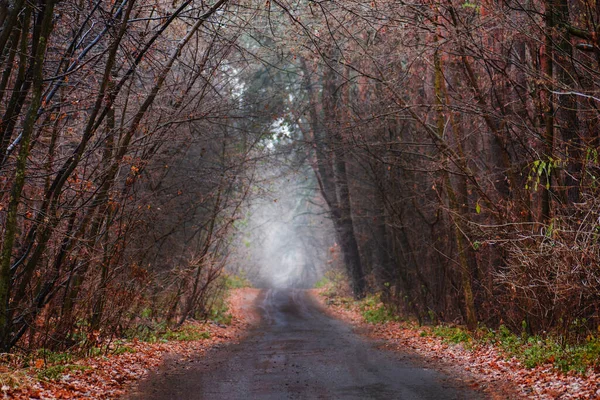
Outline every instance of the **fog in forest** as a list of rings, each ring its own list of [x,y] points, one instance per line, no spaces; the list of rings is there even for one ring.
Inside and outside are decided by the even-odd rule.
[[[503,2],[299,1],[46,1],[0,1],[0,349],[4,352],[87,350],[101,339],[104,343],[222,315],[226,289],[247,285],[240,275],[258,287],[310,287],[331,269],[332,282],[358,300],[376,294],[396,317],[416,319],[420,324],[463,323],[470,329],[505,327],[518,335],[555,335],[564,343],[581,343],[600,326],[600,183],[600,69],[599,12],[598,1],[533,2],[523,9]]]
[[[234,271],[244,274],[258,287],[273,287],[280,288],[293,287],[310,288],[321,278],[328,261],[329,250],[334,244],[333,227],[325,211],[323,202],[315,188],[314,183],[307,171],[283,172],[274,166],[269,168],[264,186],[255,188],[259,194],[248,206],[244,216],[237,224],[238,231],[233,252],[236,262],[230,263]]]

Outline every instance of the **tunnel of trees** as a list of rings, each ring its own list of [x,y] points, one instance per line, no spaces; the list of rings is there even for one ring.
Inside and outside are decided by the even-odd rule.
[[[257,204],[267,203],[272,214],[285,207],[292,215],[280,228],[294,231],[290,243],[282,241],[268,253],[298,267],[297,280],[313,283],[335,255],[343,265],[355,298],[376,292],[398,313],[416,318],[422,323],[445,321],[527,329],[531,332],[554,331],[573,338],[600,324],[600,202],[599,198],[600,8],[596,0],[373,0],[154,0],[0,0],[0,347],[4,350],[80,346],[98,336],[123,335],[144,317],[175,324],[207,315],[212,299],[222,288],[224,271],[233,265],[243,268],[250,258],[243,249],[261,245],[245,237]]]

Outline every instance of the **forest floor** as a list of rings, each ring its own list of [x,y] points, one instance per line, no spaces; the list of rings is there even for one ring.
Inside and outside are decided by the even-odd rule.
[[[452,343],[446,338],[437,336],[435,327],[419,326],[415,323],[395,321],[386,321],[379,323],[370,323],[365,320],[364,310],[359,303],[330,295],[326,289],[314,289],[315,293],[332,315],[351,324],[362,333],[372,339],[380,341],[381,347],[400,352],[412,351],[433,367],[463,382],[471,388],[485,392],[490,397],[496,399],[518,398],[535,399],[600,399],[600,373],[590,370],[584,374],[573,372],[564,373],[556,369],[550,362],[533,368],[526,368],[521,361],[508,355],[498,346],[489,343],[485,344],[468,342]]]
[[[257,322],[258,317],[248,305],[252,304],[259,291],[255,289],[233,289],[228,299],[229,311],[232,316],[230,324],[224,325],[211,322],[188,322],[179,330],[172,333],[170,337],[160,339],[153,343],[136,340],[121,341],[105,354],[89,357],[77,358],[64,354],[59,357],[54,354],[32,359],[29,366],[14,367],[15,361],[0,364],[0,398],[21,399],[113,399],[121,397],[142,378],[162,364],[163,360],[171,354],[177,354],[181,360],[192,357],[197,358],[209,350],[226,344],[239,342],[245,335],[249,326]]]
[[[112,399],[135,394],[138,389],[137,383],[164,364],[165,360],[171,360],[175,368],[188,369],[187,363],[197,362],[206,356],[207,360],[228,350],[206,355],[211,350],[242,342],[251,330],[259,324],[261,316],[255,305],[259,289],[234,289],[228,299],[231,323],[227,325],[193,322],[188,323],[172,337],[152,342],[137,340],[121,341],[105,354],[88,357],[58,357],[54,353],[31,358],[27,366],[15,367],[16,361],[0,363],[0,398],[24,399]],[[364,307],[359,303],[332,296],[322,289],[312,291],[330,315],[348,323],[359,333],[371,338],[379,348],[403,354],[413,353],[420,363],[451,377],[466,389],[482,392],[493,399],[600,399],[600,374],[591,370],[584,374],[572,372],[564,373],[557,370],[549,363],[533,368],[526,368],[521,361],[506,354],[498,345],[467,342],[454,343],[436,334],[436,327],[425,327],[407,322],[388,321],[374,324],[365,320]]]

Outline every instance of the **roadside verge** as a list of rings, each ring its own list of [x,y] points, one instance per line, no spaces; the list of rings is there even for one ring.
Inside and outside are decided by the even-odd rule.
[[[451,327],[437,327],[419,326],[412,322],[387,320],[376,323],[367,322],[364,315],[369,316],[358,302],[329,295],[327,288],[313,290],[314,295],[332,315],[351,324],[365,335],[381,343],[382,347],[393,351],[410,352],[420,356],[423,362],[463,382],[472,388],[483,392],[492,399],[600,399],[600,373],[590,369],[585,374],[573,372],[563,373],[555,369],[551,363],[545,363],[533,368],[526,368],[520,360],[507,354],[501,347],[492,343],[481,343],[472,341],[467,337],[459,337],[462,331]]]
[[[156,342],[146,342],[134,339],[130,341],[119,340],[104,354],[75,359],[67,354],[48,353],[32,359],[28,366],[17,368],[13,367],[10,362],[0,364],[0,381],[1,397],[13,399],[114,399],[123,396],[138,381],[160,365],[166,356],[175,354],[184,360],[202,356],[207,350],[228,343],[235,343],[243,339],[250,326],[256,322],[258,318],[247,305],[252,303],[260,291],[256,289],[243,288],[232,290],[227,300],[231,316],[230,323],[226,325],[209,322],[187,322],[182,328],[162,336]]]

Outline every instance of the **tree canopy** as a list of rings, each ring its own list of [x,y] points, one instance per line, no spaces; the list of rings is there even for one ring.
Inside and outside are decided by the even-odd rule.
[[[172,324],[208,315],[214,297],[223,289],[225,272],[270,263],[272,272],[284,264],[296,271],[288,284],[312,284],[328,268],[343,268],[355,298],[376,290],[399,313],[411,314],[420,321],[460,321],[475,329],[478,323],[561,333],[575,339],[598,325],[600,301],[598,175],[598,129],[600,97],[600,8],[595,0],[474,1],[234,0],[200,1],[0,0],[0,344],[3,349],[83,346],[98,335],[123,335],[140,325],[141,314]]]

